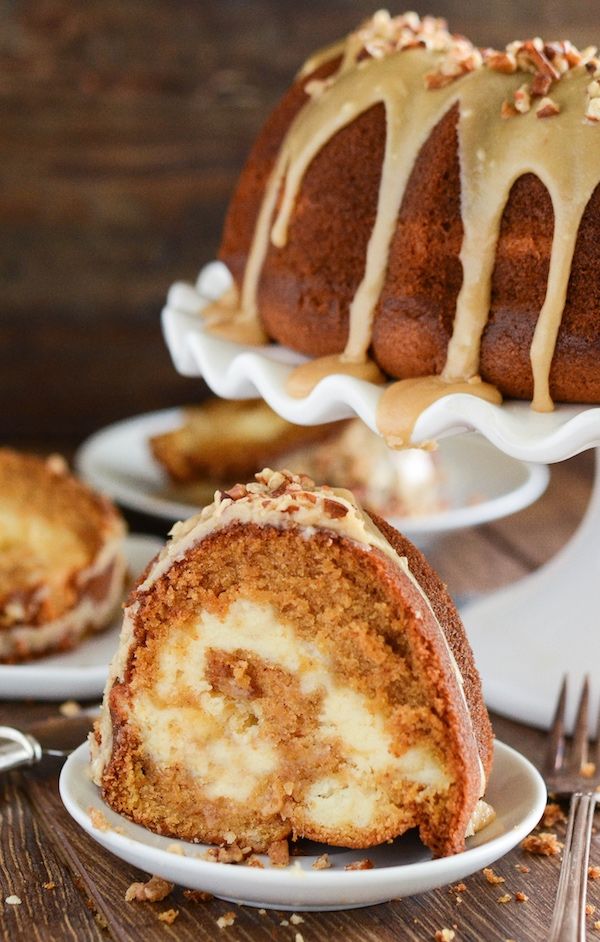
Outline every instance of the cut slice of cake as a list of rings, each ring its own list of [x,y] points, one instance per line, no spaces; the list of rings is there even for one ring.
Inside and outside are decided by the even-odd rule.
[[[400,452],[390,450],[381,437],[373,432],[359,418],[309,427],[293,425],[281,418],[262,400],[239,401],[210,399],[200,404],[183,409],[183,421],[178,427],[150,438],[149,445],[153,455],[166,471],[174,486],[168,492],[170,497],[200,506],[211,502],[216,489],[228,489],[238,478],[252,475],[257,467],[275,463],[349,489],[362,501],[385,517],[431,514],[443,510],[442,477],[434,452],[411,448]]]
[[[335,433],[335,425],[298,426],[288,422],[277,414],[262,400],[224,400],[211,398],[196,406],[189,406],[184,409],[183,423],[178,427],[150,438],[149,445],[154,457],[165,469],[172,480],[181,483],[189,483],[205,478],[214,479],[220,487],[225,482],[232,483],[251,474],[259,467],[278,462],[280,457],[290,450],[325,438]]]
[[[2,447],[0,451],[0,662],[14,662],[73,647],[88,632],[106,627],[121,603],[126,566],[123,548],[125,523],[110,501],[88,488],[72,475],[63,459],[56,455],[46,459]]]
[[[215,495],[215,502],[195,517],[174,527],[170,541],[150,566],[128,601],[119,648],[111,667],[100,721],[91,739],[93,777],[111,808],[155,832],[198,842],[233,844],[259,852],[286,838],[305,837],[335,845],[364,848],[392,839],[414,827],[437,856],[460,852],[491,767],[492,734],[472,656],[458,614],[443,586],[417,549],[382,520],[368,516],[349,491],[316,486],[306,477],[266,469],[252,482]]]

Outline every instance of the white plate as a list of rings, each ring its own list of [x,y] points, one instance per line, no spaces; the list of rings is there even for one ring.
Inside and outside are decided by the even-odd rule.
[[[60,793],[67,810],[91,837],[109,851],[134,866],[188,888],[203,890],[230,901],[285,910],[333,910],[365,906],[420,893],[460,880],[503,856],[531,831],[541,817],[546,801],[546,791],[540,775],[524,757],[506,745],[496,741],[494,765],[486,796],[497,812],[496,820],[468,841],[465,852],[436,861],[412,833],[393,843],[365,851],[354,851],[307,843],[305,855],[293,858],[293,864],[286,869],[272,868],[267,857],[262,857],[265,869],[213,863],[201,859],[206,847],[159,836],[117,815],[103,803],[98,789],[89,779],[88,748],[86,743],[74,752],[64,765],[60,780]],[[375,866],[372,870],[351,872],[343,870],[346,863],[366,857],[373,859]],[[89,809],[97,809],[105,815],[111,829],[100,831],[91,826]],[[328,870],[313,871],[312,862],[325,850],[329,854],[334,867]],[[166,849],[175,844],[187,855],[181,856]]]
[[[195,285],[176,283],[170,290],[162,318],[164,336],[176,369],[185,376],[202,376],[213,391],[223,398],[251,398],[259,395],[281,416],[296,424],[311,425],[357,415],[376,432],[376,414],[383,387],[343,375],[331,375],[322,380],[305,399],[294,398],[287,393],[286,380],[292,368],[307,358],[275,344],[256,347],[239,345],[204,332],[200,312],[209,301],[220,296],[231,283],[231,275],[221,262],[213,262],[202,269]],[[531,410],[529,403],[510,401],[498,406],[465,394],[452,394],[437,401],[423,412],[415,425],[413,441],[417,443],[468,430],[479,430],[498,448],[521,460],[548,463],[566,459],[591,446],[600,445],[600,407],[559,405],[554,412],[542,414]]]
[[[108,665],[117,646],[122,619],[119,614],[107,629],[86,639],[72,651],[41,658],[28,663],[12,665],[0,664],[0,699],[32,699],[58,701],[73,698],[92,698],[102,694],[108,671]],[[134,579],[138,576],[161,547],[163,542],[153,537],[131,534],[126,537],[125,548],[129,571]]]
[[[526,507],[542,494],[548,483],[548,470],[545,466],[526,464],[504,455],[479,436],[466,435],[457,440],[451,438],[440,443],[439,464],[442,480],[442,496],[447,508],[437,513],[419,517],[390,518],[390,522],[408,536],[427,535],[488,522]],[[79,449],[75,458],[76,467],[83,478],[128,508],[172,521],[188,517],[197,511],[197,506],[176,501],[168,496],[169,481],[160,466],[153,458],[148,447],[148,437],[170,430],[183,422],[183,410],[168,409],[123,420],[92,435]]]

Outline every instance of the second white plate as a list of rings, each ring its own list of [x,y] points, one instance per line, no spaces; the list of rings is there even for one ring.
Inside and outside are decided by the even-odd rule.
[[[434,534],[491,521],[522,509],[537,499],[545,491],[550,474],[545,466],[528,464],[509,457],[496,449],[480,436],[470,434],[440,441],[439,460],[445,509],[437,513],[419,517],[392,518],[390,522],[408,536],[425,538]],[[100,430],[85,441],[76,454],[75,464],[82,477],[127,508],[172,521],[185,518],[198,511],[196,506],[175,500],[169,493],[169,483],[165,474],[149,452],[148,439],[175,427],[183,421],[183,411],[175,408],[134,416]]]
[[[546,790],[539,774],[527,759],[508,746],[496,741],[493,768],[485,797],[496,810],[496,819],[467,842],[467,850],[453,856],[432,861],[431,853],[412,832],[392,843],[361,851],[308,843],[288,868],[272,868],[267,857],[261,857],[264,869],[205,861],[202,857],[207,848],[155,834],[121,817],[105,805],[96,786],[90,781],[88,746],[84,744],[71,755],[63,768],[60,780],[61,797],[69,813],[93,839],[116,856],[141,869],[188,888],[204,890],[229,901],[286,910],[337,910],[370,905],[423,892],[460,880],[503,856],[531,831],[541,817],[546,802]],[[346,871],[344,866],[366,856],[373,860],[372,870]],[[90,810],[100,811],[107,820],[108,828],[100,831],[91,824]],[[325,851],[330,855],[331,869],[313,870],[312,863]]]
[[[102,694],[108,672],[108,665],[117,646],[122,619],[119,614],[108,628],[87,638],[71,651],[40,658],[31,662],[20,664],[0,664],[0,699],[30,699],[56,701],[97,697]],[[131,534],[126,537],[125,548],[129,572],[136,579],[163,544],[156,538],[143,535]]]

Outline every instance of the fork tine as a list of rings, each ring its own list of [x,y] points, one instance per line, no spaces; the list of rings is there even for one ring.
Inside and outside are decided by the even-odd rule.
[[[597,722],[596,729],[596,744],[594,754],[594,761],[597,771],[600,772],[600,706],[599,706]]]
[[[572,770],[578,772],[587,761],[588,753],[588,741],[587,734],[588,730],[589,676],[586,674],[582,688],[576,716],[572,748],[569,765]]]
[[[567,675],[564,675],[551,726],[549,732],[548,744],[546,753],[545,766],[550,772],[559,770],[563,763],[565,742],[564,729],[564,721],[567,691]]]

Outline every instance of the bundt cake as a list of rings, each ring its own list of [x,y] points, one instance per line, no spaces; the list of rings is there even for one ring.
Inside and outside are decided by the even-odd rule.
[[[227,490],[238,479],[251,477],[257,467],[279,463],[318,480],[328,480],[332,486],[346,486],[364,503],[385,517],[420,515],[439,512],[444,506],[441,490],[441,476],[434,452],[417,449],[391,451],[380,438],[358,419],[307,427],[292,425],[279,416],[262,400],[211,400],[183,409],[183,424],[149,439],[150,450],[174,483],[168,493],[170,497],[200,506],[212,501],[215,490]]]
[[[92,776],[110,807],[155,832],[192,841],[232,845],[243,851],[262,851],[288,838],[305,837],[335,845],[363,848],[392,839],[415,826],[436,856],[458,852],[485,805],[480,803],[492,759],[492,734],[472,656],[458,615],[442,584],[417,549],[381,519],[368,517],[348,491],[316,486],[306,477],[266,469],[252,482],[215,495],[214,504],[172,530],[172,538],[142,577],[127,604],[119,647],[110,669],[100,721],[91,737]]]
[[[568,42],[513,42],[505,50],[481,49],[447,31],[445,21],[412,13],[394,17],[381,10],[349,37],[311,57],[267,122],[250,155],[229,208],[219,255],[235,279],[230,291],[204,311],[207,329],[244,342],[262,342],[270,338],[317,359],[302,365],[290,379],[290,392],[302,396],[325,374],[342,371],[376,381],[399,378],[381,397],[378,425],[390,444],[400,445],[410,434],[417,412],[440,395],[463,390],[496,402],[503,396],[532,399],[535,410],[549,411],[557,401],[600,403],[600,65],[595,48],[580,51]]]
[[[0,452],[0,662],[14,662],[73,647],[87,632],[105,627],[117,611],[121,601],[126,565],[123,552],[124,522],[110,501],[89,489],[70,474],[64,459],[55,455],[47,459],[2,448]]]

